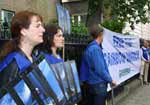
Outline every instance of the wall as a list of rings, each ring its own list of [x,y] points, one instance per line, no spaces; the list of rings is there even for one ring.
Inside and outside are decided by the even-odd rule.
[[[28,10],[36,12],[40,14],[41,15],[42,15],[44,22],[48,22],[48,21],[53,19],[56,18],[56,11],[55,4],[59,1],[57,0],[0,0],[0,9],[4,9],[9,10],[16,12],[24,10]]]

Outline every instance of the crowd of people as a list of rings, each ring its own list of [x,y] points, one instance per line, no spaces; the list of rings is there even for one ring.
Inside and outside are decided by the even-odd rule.
[[[33,52],[37,50],[38,50],[38,54],[42,55],[46,59],[49,64],[54,64],[59,63],[64,61],[58,53],[58,49],[64,47],[64,42],[63,31],[60,27],[56,25],[52,25],[48,24],[44,26],[43,25],[42,17],[38,14],[33,12],[27,11],[23,11],[16,13],[12,20],[11,24],[11,28],[12,40],[5,44],[0,54],[0,88],[2,88],[9,83],[15,79],[19,74],[23,72],[33,63],[39,59],[35,53]],[[104,29],[99,25],[92,25],[89,29],[90,34],[93,38],[93,41],[88,44],[83,54],[82,61],[80,69],[80,79],[85,86],[86,84],[86,90],[88,95],[87,99],[88,101],[87,105],[105,105],[105,103],[107,95],[107,84],[111,84],[111,86],[115,86],[118,84],[117,83],[110,75],[102,50],[103,33]],[[148,84],[148,73],[150,58],[150,45],[148,41],[144,41],[144,45],[141,49],[141,54],[142,63],[140,77],[144,82],[146,84]],[[31,98],[26,99],[26,105],[31,105],[32,103]],[[9,100],[8,103],[4,102],[3,103],[4,103],[10,105]],[[2,102],[0,102],[0,104],[2,104]]]
[[[53,64],[61,62],[63,62],[63,60],[59,55],[57,52],[58,48],[62,48],[64,45],[64,39],[62,30],[59,26],[47,24],[44,28],[42,18],[39,14],[33,12],[27,11],[22,11],[17,13],[16,13],[12,20],[11,25],[11,29],[12,39],[4,45],[2,51],[1,49],[0,58],[1,61],[0,66],[0,88],[2,88],[15,79],[19,74],[23,72],[33,63],[38,60],[38,58],[36,54],[34,54],[35,47],[39,45],[41,47],[37,47],[38,51],[39,49],[39,54],[43,55],[48,62],[49,64]],[[7,99],[5,100],[1,100],[0,103],[2,105],[13,105],[11,100],[8,101]],[[32,98],[25,98],[26,96],[22,98],[26,99],[25,102],[26,105],[31,105],[32,103]],[[19,92],[25,94],[24,91]],[[26,87],[19,87],[24,89]]]

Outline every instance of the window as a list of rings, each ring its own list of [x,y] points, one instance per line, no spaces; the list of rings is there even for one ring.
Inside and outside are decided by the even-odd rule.
[[[73,24],[76,23],[81,24],[79,23],[84,23],[85,25],[86,21],[87,14],[80,14],[78,15],[73,15],[71,18],[71,20]]]
[[[10,26],[13,15],[14,17],[15,12],[13,11],[2,9],[1,11],[1,15],[0,28],[0,38],[5,38],[3,39],[8,38],[12,37],[10,35]]]

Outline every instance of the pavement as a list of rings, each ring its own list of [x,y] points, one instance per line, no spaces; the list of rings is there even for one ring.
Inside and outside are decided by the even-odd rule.
[[[130,92],[130,94],[127,94],[129,95],[123,98],[125,99],[123,99],[118,103],[114,105],[150,105],[150,85],[144,85],[142,86],[141,86],[133,91],[134,92]]]

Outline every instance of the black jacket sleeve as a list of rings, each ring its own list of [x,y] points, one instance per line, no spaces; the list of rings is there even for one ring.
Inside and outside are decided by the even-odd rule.
[[[19,69],[18,71],[18,66],[15,60],[12,61],[12,62],[8,64],[6,68],[3,68],[5,69],[1,71],[0,74],[0,88],[3,87],[3,86],[11,81],[16,77],[17,77],[17,76],[19,72],[18,73]]]

